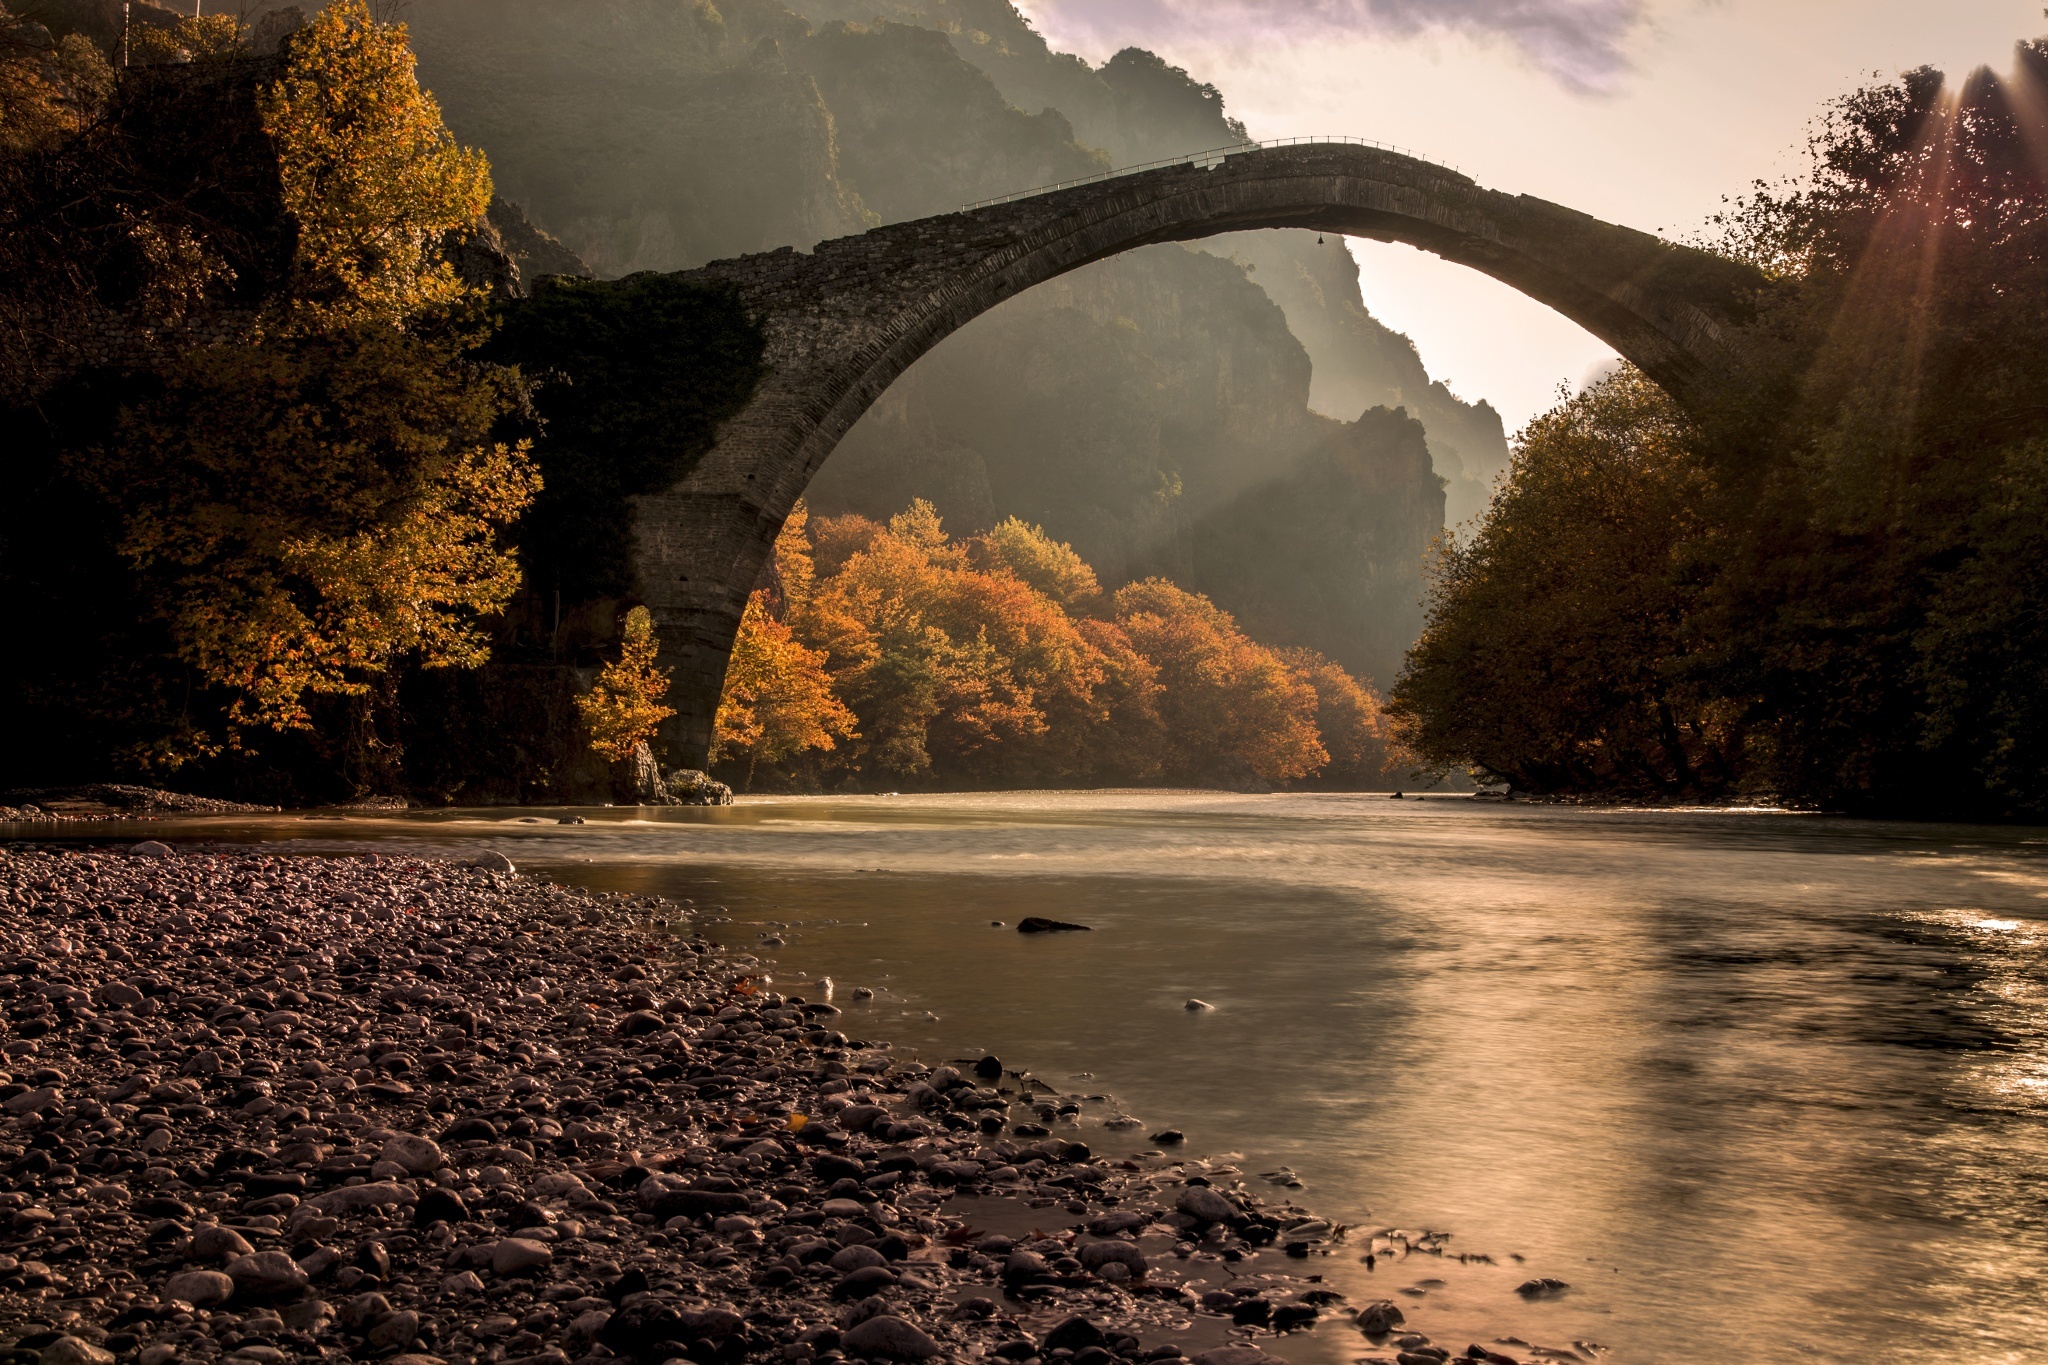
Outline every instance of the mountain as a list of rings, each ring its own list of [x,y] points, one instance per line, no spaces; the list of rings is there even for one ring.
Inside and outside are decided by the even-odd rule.
[[[849,436],[811,489],[817,510],[885,513],[926,495],[963,531],[1018,514],[1073,542],[1110,582],[1161,572],[1210,593],[1254,632],[1312,646],[1388,683],[1419,620],[1422,551],[1445,514],[1469,516],[1507,456],[1498,416],[1431,381],[1411,342],[1370,317],[1348,251],[1305,232],[1260,232],[1126,253],[1041,287],[977,319],[911,369]],[[1098,67],[1052,50],[1007,0],[415,0],[407,7],[422,75],[458,136],[490,154],[500,192],[603,277],[677,268],[951,210],[968,201],[1245,140],[1217,90],[1144,50],[1127,49]],[[1297,510],[1305,522],[1341,505],[1378,526],[1383,515],[1410,518],[1403,533],[1360,535],[1312,565],[1302,549],[1228,531],[1234,515],[1277,529],[1288,497],[1326,500]],[[1324,606],[1307,616],[1282,607],[1290,573]],[[1389,422],[1377,409],[1403,409],[1413,421]]]

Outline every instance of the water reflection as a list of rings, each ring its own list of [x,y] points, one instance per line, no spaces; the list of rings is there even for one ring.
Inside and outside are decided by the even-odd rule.
[[[1765,814],[1587,812],[1361,798],[1124,794],[768,802],[647,819],[601,811],[577,829],[471,817],[208,828],[249,837],[402,838],[461,848],[488,841],[528,867],[601,887],[689,896],[729,913],[710,933],[775,961],[785,980],[832,975],[849,1032],[892,1038],[934,1060],[990,1049],[1068,1089],[1104,1094],[1148,1125],[1181,1127],[1198,1150],[1242,1152],[1245,1175],[1289,1167],[1318,1211],[1359,1227],[1449,1231],[1451,1255],[1363,1265],[1347,1254],[1317,1266],[1353,1298],[1397,1297],[1412,1321],[1449,1346],[1510,1336],[1554,1348],[1601,1341],[1621,1359],[2022,1360],[2042,1358],[2048,1145],[2041,939],[2048,882],[2039,832],[1877,825]],[[989,926],[1035,914],[1089,923],[1093,933],[1028,938]],[[1296,1357],[1351,1360],[1363,1343],[1326,1327]],[[1562,1298],[1522,1302],[1513,1287],[1539,1274],[1571,1282]]]

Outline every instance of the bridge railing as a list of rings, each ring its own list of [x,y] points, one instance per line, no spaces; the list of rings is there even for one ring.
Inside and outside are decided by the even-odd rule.
[[[1012,202],[1045,194],[1155,170],[1188,166],[1206,169],[1220,164],[1226,157],[1252,151],[1313,144],[1336,144],[1366,146],[1423,161],[1455,171],[1460,168],[1424,156],[1410,149],[1369,139],[1346,136],[1305,136],[1255,141],[1250,140],[1221,147],[1120,167],[1090,175],[963,204],[960,211],[964,212]]]

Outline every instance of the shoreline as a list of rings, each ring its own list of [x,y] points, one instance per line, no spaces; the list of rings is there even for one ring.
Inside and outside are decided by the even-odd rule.
[[[1264,1205],[1215,1167],[1162,1150],[1110,1162],[1034,1120],[1035,1081],[988,1059],[932,1070],[834,1030],[835,1007],[760,990],[714,946],[688,937],[688,908],[407,855],[316,856],[143,844],[131,850],[0,847],[0,1002],[6,1009],[0,1139],[10,1231],[0,1246],[0,1340],[46,1361],[381,1358],[397,1361],[789,1361],[981,1359],[1085,1365],[1194,1357],[1205,1365],[1257,1365],[1275,1329],[1391,1327],[1358,1346],[1438,1361],[1453,1353],[1399,1332],[1393,1305],[1343,1304],[1311,1271],[1343,1233],[1293,1205]]]

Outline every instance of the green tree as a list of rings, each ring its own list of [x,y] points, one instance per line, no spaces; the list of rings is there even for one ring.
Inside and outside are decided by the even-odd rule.
[[[1666,395],[1638,372],[1624,369],[1537,419],[1519,436],[1509,471],[1469,545],[1444,537],[1432,568],[1426,626],[1393,693],[1391,712],[1420,758],[1439,770],[1471,766],[1528,790],[1598,789],[1661,794],[1688,792],[1729,773],[1728,735],[1682,678],[1687,615],[1697,601],[1699,552],[1711,484],[1690,446],[1690,431]]]

